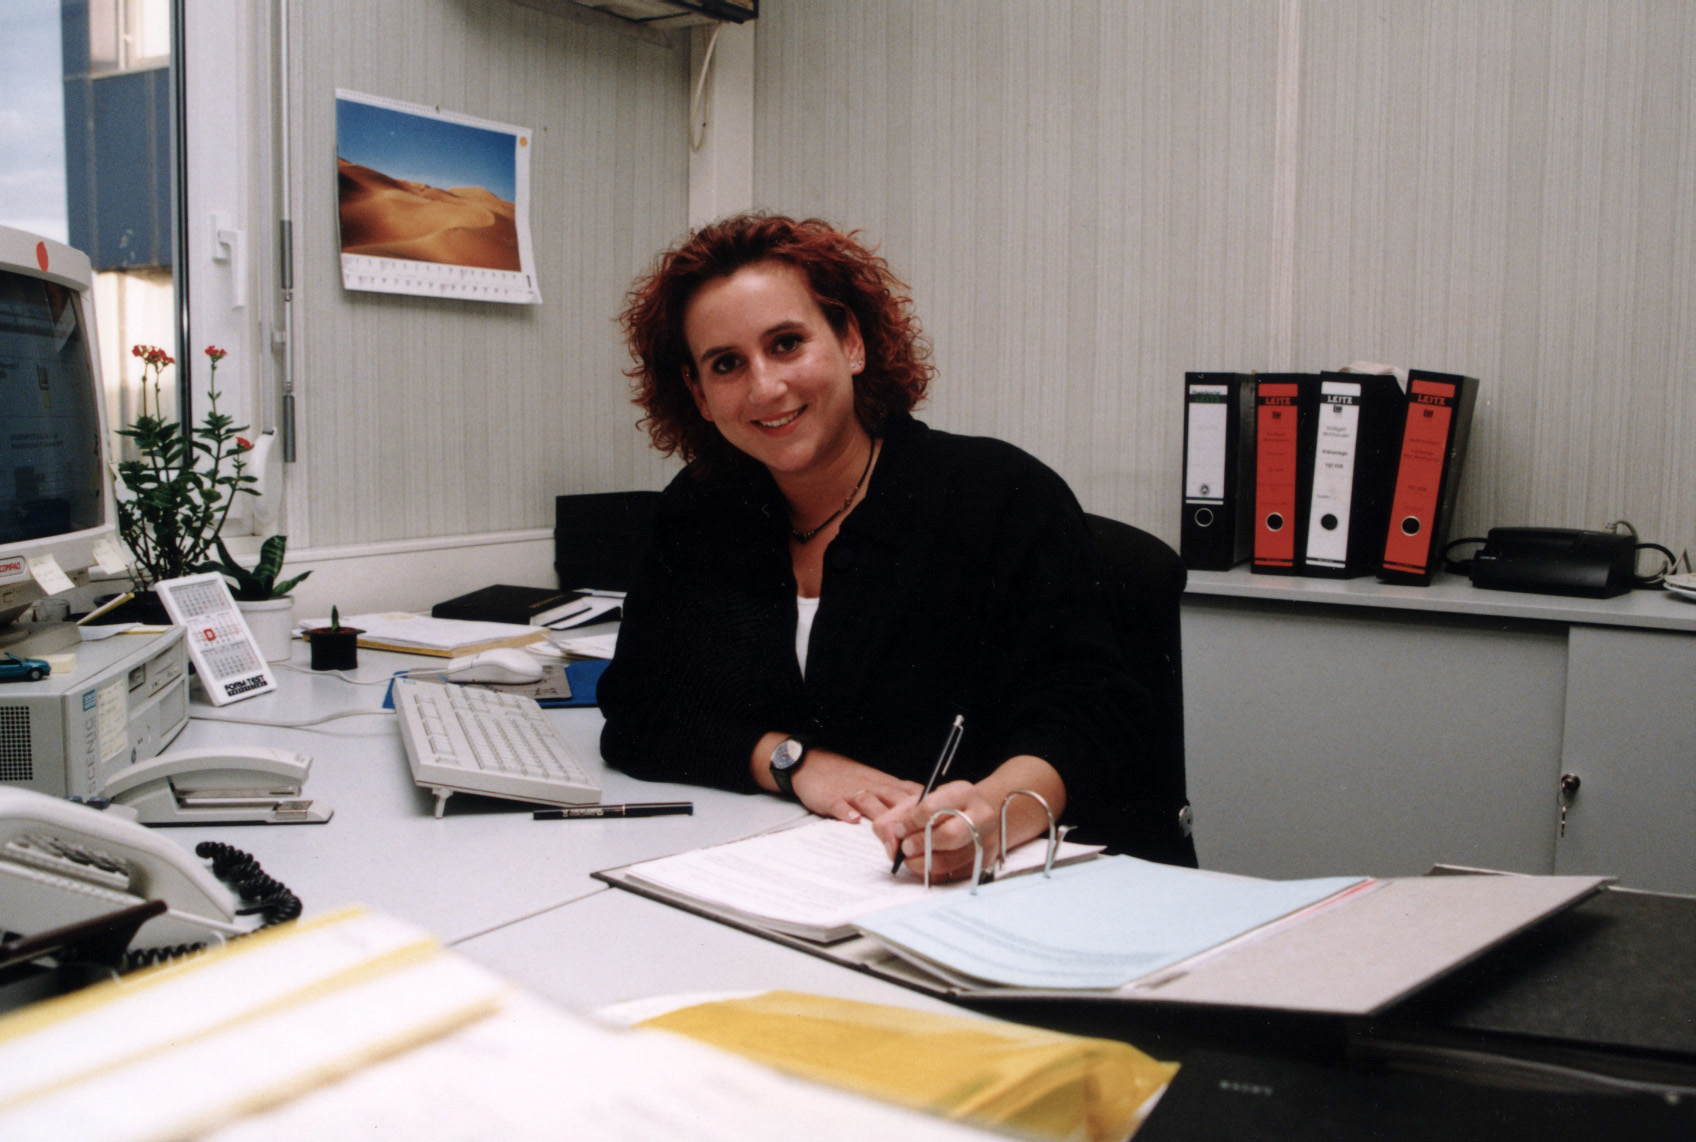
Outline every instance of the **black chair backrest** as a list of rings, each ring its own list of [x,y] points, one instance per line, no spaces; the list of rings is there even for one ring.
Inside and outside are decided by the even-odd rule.
[[[1152,860],[1195,867],[1198,861],[1188,826],[1189,817],[1186,787],[1180,602],[1187,582],[1187,570],[1177,553],[1158,537],[1126,523],[1090,514],[1086,519],[1101,558],[1102,581],[1114,611],[1115,630],[1133,676],[1152,693],[1156,713],[1143,746],[1150,761],[1146,778],[1132,804],[1122,807],[1106,841],[1114,849]]]
[[[619,492],[556,496],[555,567],[561,588],[569,590],[585,587],[627,591],[646,551],[661,493],[654,491]]]

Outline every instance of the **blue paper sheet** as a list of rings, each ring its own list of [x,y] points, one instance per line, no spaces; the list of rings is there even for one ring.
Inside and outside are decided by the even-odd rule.
[[[1112,990],[1361,883],[1359,876],[1283,881],[1225,878],[1119,855],[1055,870],[1052,876],[1028,875],[982,886],[976,896],[957,893],[886,910],[862,920],[857,926],[893,949],[975,979],[1013,987]]]

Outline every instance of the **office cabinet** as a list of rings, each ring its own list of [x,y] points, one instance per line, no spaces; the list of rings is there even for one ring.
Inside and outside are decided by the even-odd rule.
[[[1657,631],[1575,626],[1571,631],[1567,683],[1568,695],[1561,772],[1577,779],[1577,787],[1568,797],[1565,835],[1556,830],[1555,872],[1616,875],[1630,887],[1696,894],[1696,636]]]
[[[1374,582],[1277,579],[1238,572],[1193,572],[1183,611],[1187,772],[1202,866],[1257,875],[1294,876],[1350,872],[1407,876],[1442,861],[1531,873],[1608,873],[1635,887],[1696,893],[1696,608],[1659,592],[1639,591],[1617,600],[1581,600],[1475,590],[1463,580],[1440,579],[1432,588],[1394,587]],[[1580,778],[1560,836],[1561,779],[1570,772]]]

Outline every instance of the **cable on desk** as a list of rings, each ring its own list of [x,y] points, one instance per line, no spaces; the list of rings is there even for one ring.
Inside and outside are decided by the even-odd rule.
[[[242,717],[228,717],[215,714],[209,711],[198,711],[191,709],[189,715],[192,719],[239,724],[256,725],[280,728],[310,728],[326,722],[352,717],[371,716],[394,716],[394,709],[375,708],[341,711],[308,720],[288,721]]]
[[[373,679],[360,679],[349,676],[346,672],[338,670],[322,671],[299,666],[289,663],[276,664],[295,672],[315,676],[330,675],[348,684],[361,686],[384,685],[392,681],[392,674]]]

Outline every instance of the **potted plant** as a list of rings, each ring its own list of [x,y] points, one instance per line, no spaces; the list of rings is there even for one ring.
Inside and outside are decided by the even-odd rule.
[[[286,551],[287,536],[274,534],[262,543],[257,563],[250,570],[236,562],[221,538],[213,540],[221,560],[203,565],[203,569],[217,571],[225,576],[238,606],[267,662],[287,661],[292,653],[291,643],[294,625],[294,601],[289,593],[312,572],[308,571],[278,582]]]
[[[344,627],[340,622],[338,608],[332,607],[330,626],[315,628],[306,632],[310,647],[311,669],[315,671],[350,670],[357,667],[357,636],[363,632],[360,628]]]
[[[134,560],[131,573],[138,596],[155,582],[201,571],[238,494],[257,495],[243,456],[252,446],[240,435],[247,427],[233,424],[233,418],[219,410],[215,374],[226,352],[212,345],[204,349],[211,368],[208,411],[199,426],[191,429],[162,415],[161,376],[176,361],[161,348],[137,344],[131,354],[143,361],[142,413],[131,426],[116,431],[133,442],[137,456],[117,463],[117,526]],[[153,398],[149,409],[148,388]]]

